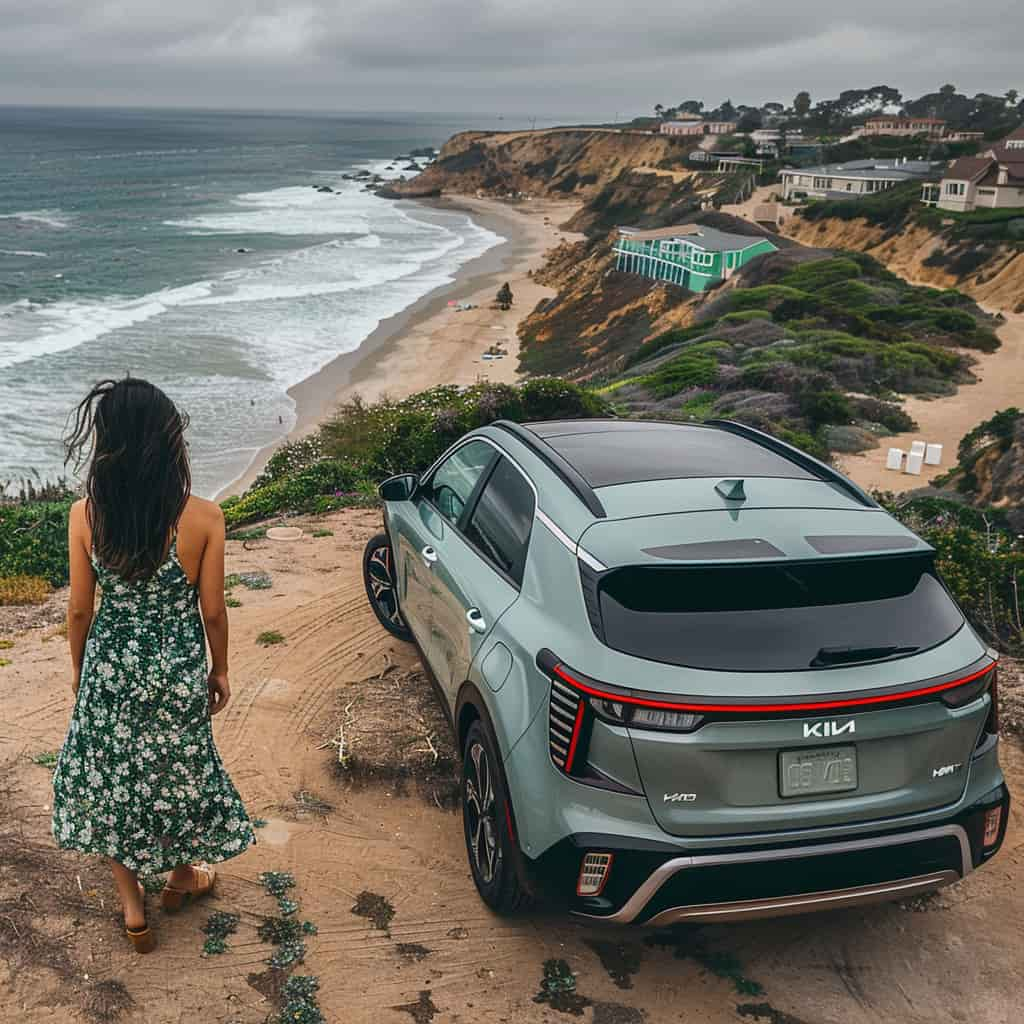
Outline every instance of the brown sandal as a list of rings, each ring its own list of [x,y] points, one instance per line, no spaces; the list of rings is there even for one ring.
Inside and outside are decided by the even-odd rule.
[[[131,929],[126,926],[125,931],[136,952],[140,954],[146,954],[152,952],[155,947],[155,938],[147,923],[140,929]],[[139,888],[144,902],[145,899],[145,891],[140,882]]]
[[[215,869],[204,863],[197,865],[192,865],[191,870],[193,874],[193,887],[184,891],[168,884],[163,889],[161,895],[161,907],[164,912],[177,912],[184,908],[189,902],[209,895],[213,888],[217,877]]]

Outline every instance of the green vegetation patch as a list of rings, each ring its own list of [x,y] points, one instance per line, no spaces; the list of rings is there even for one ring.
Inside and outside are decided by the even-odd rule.
[[[714,384],[718,376],[719,362],[716,353],[728,348],[727,342],[709,341],[689,347],[679,355],[664,363],[651,373],[636,379],[636,383],[641,384],[659,398],[668,397],[693,387],[707,387]]]
[[[225,576],[224,587],[225,591],[230,591],[237,587],[242,586],[250,590],[264,590],[272,588],[272,578],[268,573],[261,571],[251,571],[239,573],[233,573]]]
[[[43,751],[31,756],[32,763],[52,770],[55,769],[59,756],[59,750],[53,750],[49,751]]]
[[[0,504],[0,577],[36,577],[45,579],[54,587],[64,586],[68,578],[67,544],[68,515],[71,503],[69,499],[56,501],[33,501],[28,503]],[[0,591],[0,604],[5,603]]]
[[[272,646],[286,643],[285,637],[280,632],[271,630],[262,632],[256,637],[256,643],[261,646]]]
[[[203,948],[203,954],[208,955],[218,955],[228,951],[227,939],[237,931],[240,918],[238,914],[220,911],[216,911],[209,916],[201,931],[207,936]]]

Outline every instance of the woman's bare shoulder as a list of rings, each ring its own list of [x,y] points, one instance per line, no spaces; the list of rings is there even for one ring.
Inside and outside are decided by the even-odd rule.
[[[73,502],[70,508],[70,519],[73,526],[80,527],[88,524],[87,507],[88,499],[83,497]]]
[[[223,513],[221,507],[215,502],[195,496],[190,496],[182,516],[183,521],[200,528],[211,529],[223,528]]]

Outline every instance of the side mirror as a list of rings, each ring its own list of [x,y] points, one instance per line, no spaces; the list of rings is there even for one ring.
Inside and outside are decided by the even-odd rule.
[[[418,477],[414,474],[401,474],[388,478],[378,486],[378,494],[383,501],[406,501],[410,499],[415,491],[418,483]]]

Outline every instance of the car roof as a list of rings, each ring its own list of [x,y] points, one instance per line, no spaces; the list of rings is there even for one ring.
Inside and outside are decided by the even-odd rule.
[[[553,421],[527,423],[522,426],[556,452],[579,473],[591,488],[599,488],[652,481],[703,478],[771,477],[798,480],[812,480],[820,477],[805,466],[788,457],[736,433],[700,424],[605,419]]]

